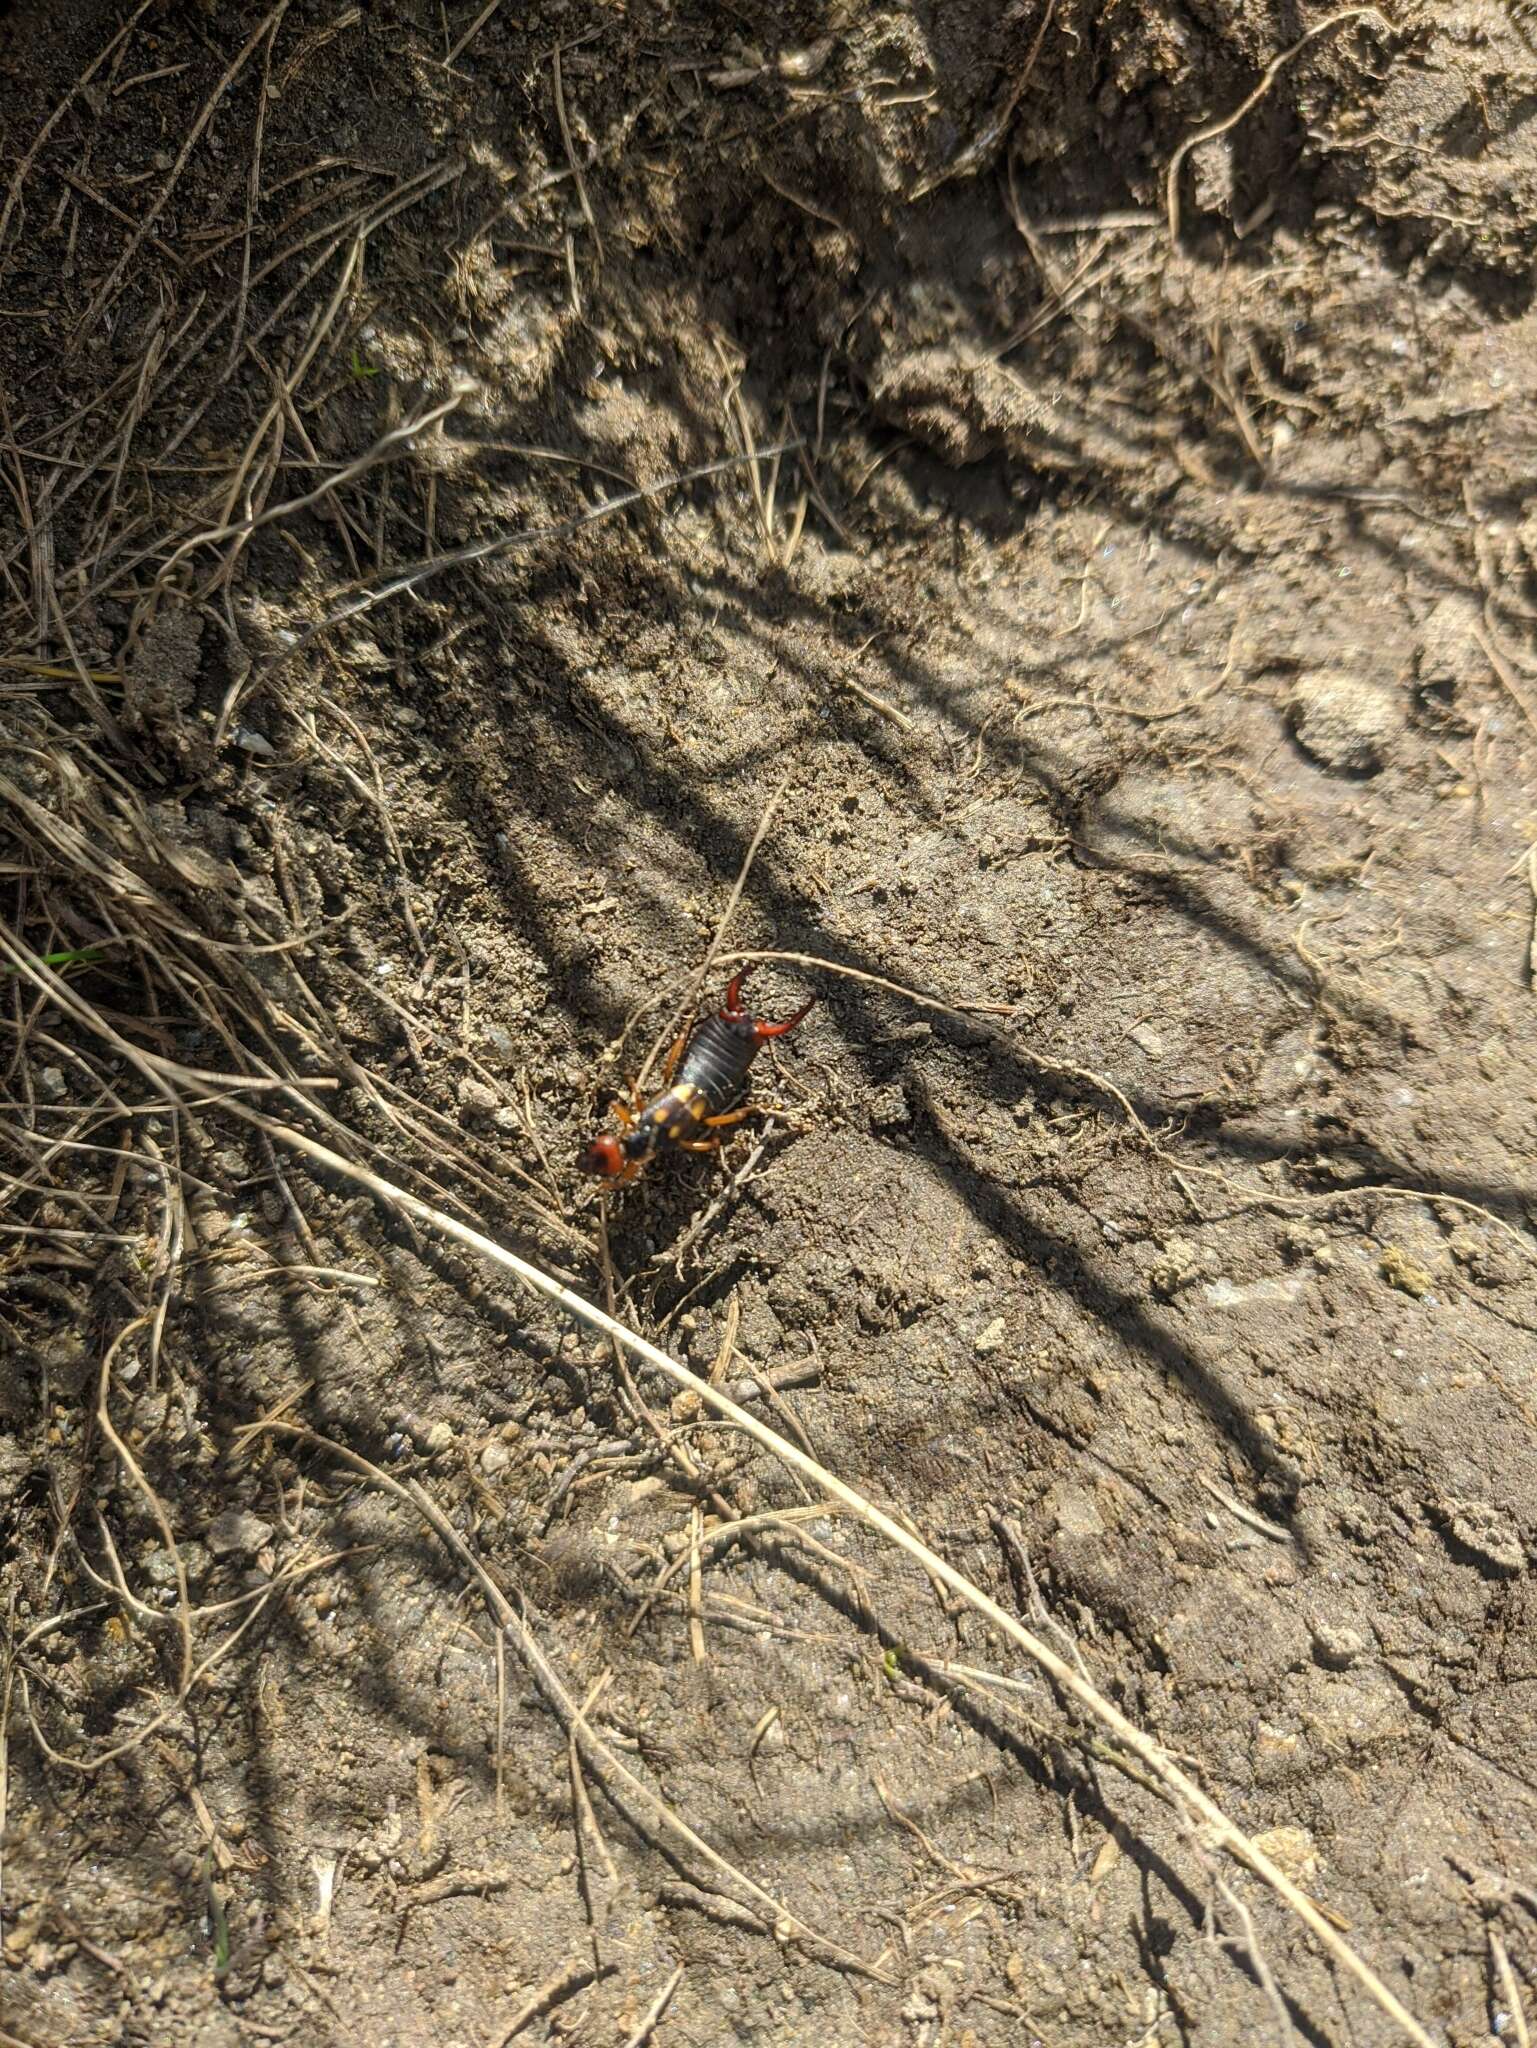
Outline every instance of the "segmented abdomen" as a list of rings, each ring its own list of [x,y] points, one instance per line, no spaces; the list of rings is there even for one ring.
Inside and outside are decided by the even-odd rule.
[[[720,1113],[740,1090],[759,1043],[750,1023],[737,1027],[718,1015],[706,1018],[695,1032],[684,1053],[674,1083],[699,1087],[709,1099],[711,1113]]]

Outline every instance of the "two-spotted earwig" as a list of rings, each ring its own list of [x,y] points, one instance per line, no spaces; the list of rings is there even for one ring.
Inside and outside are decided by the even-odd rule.
[[[751,1106],[732,1108],[754,1059],[765,1043],[788,1034],[800,1023],[817,999],[813,996],[789,1018],[773,1023],[754,1017],[741,1003],[745,969],[730,980],[720,1012],[706,1018],[674,1046],[668,1062],[663,1092],[633,1110],[616,1103],[613,1107],[624,1128],[619,1136],[604,1133],[593,1140],[578,1159],[582,1170],[615,1184],[629,1182],[665,1148],[699,1152],[715,1148],[721,1140],[712,1134],[750,1114]]]

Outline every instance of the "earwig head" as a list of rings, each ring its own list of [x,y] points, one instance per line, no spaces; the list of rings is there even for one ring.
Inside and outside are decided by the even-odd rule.
[[[619,1139],[610,1134],[603,1134],[594,1139],[581,1154],[578,1163],[580,1170],[601,1178],[613,1179],[625,1172],[627,1164]]]

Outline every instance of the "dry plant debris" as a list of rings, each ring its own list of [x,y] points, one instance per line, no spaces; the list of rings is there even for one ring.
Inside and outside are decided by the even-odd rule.
[[[1524,27],[1347,7],[1279,37],[1249,0],[1198,23],[1062,0],[733,29],[708,9],[649,25],[510,8],[83,8],[56,20],[22,0],[0,32],[14,108],[0,220],[0,1965],[17,2040],[524,2039],[954,2039],[1528,2039],[1533,1963],[1530,1463],[1537,1294],[1531,1154],[1537,532],[1528,476],[1536,164],[1523,115]],[[719,1165],[688,1164],[621,1202],[587,1201],[564,1162],[632,1045],[649,1068],[720,969],[817,981],[818,1018]]]

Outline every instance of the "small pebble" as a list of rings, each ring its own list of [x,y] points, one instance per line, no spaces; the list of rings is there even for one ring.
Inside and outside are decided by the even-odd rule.
[[[1299,678],[1287,710],[1297,742],[1319,765],[1342,775],[1366,775],[1380,769],[1388,744],[1403,724],[1403,713],[1395,697],[1385,690],[1363,682],[1347,672],[1323,671]]]
[[[1363,1637],[1352,1628],[1319,1622],[1313,1629],[1311,1646],[1314,1661],[1325,1668],[1342,1671],[1350,1669],[1366,1651],[1367,1646]]]
[[[255,1555],[273,1536],[273,1527],[248,1511],[231,1509],[219,1515],[208,1527],[205,1540],[208,1550],[217,1556],[230,1555],[244,1556]]]
[[[469,1117],[490,1117],[500,1106],[498,1096],[492,1088],[472,1077],[466,1077],[459,1085],[458,1096],[460,1107]]]

